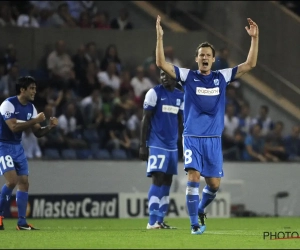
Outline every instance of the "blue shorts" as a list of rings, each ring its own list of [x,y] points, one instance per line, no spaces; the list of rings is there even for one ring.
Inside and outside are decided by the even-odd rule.
[[[187,136],[183,138],[184,160],[184,170],[186,171],[190,168],[197,170],[203,177],[215,177],[219,178],[224,176],[223,171],[223,161],[222,146],[221,137],[193,137]]]
[[[171,151],[159,148],[157,148],[149,147],[149,157],[147,163],[147,177],[152,177],[151,172],[163,172],[170,175],[177,175],[178,173],[178,150],[173,150]]]
[[[17,175],[21,176],[22,175],[28,175],[29,173],[28,167],[28,163],[27,159],[25,155],[23,146],[20,144],[12,144],[0,142],[0,175],[2,175],[6,172],[8,171],[15,170],[17,174]]]

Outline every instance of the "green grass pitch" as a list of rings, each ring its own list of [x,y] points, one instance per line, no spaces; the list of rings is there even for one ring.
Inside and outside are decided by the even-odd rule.
[[[263,239],[264,232],[298,232],[300,236],[300,218],[296,217],[289,217],[283,218],[232,218],[226,219],[208,218],[206,221],[207,229],[203,235],[190,235],[189,219],[171,219],[167,220],[168,224],[179,227],[177,230],[146,230],[147,219],[30,219],[27,221],[42,230],[36,231],[18,231],[15,229],[16,223],[16,219],[4,219],[5,230],[0,232],[0,249],[7,249],[98,249],[102,248],[107,249],[149,249],[153,248],[162,249],[218,249],[251,249],[273,248],[284,249],[300,249],[300,238],[277,240]]]

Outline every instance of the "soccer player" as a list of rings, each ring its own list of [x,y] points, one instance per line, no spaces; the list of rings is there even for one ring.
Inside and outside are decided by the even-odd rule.
[[[149,90],[146,94],[144,102],[144,110],[141,125],[140,145],[139,154],[140,159],[147,161],[147,177],[152,177],[152,184],[149,189],[148,196],[149,221],[146,228],[149,229],[176,229],[164,223],[164,218],[168,210],[169,204],[169,194],[173,175],[177,175],[178,149],[177,150],[178,134],[182,132],[183,127],[182,120],[183,98],[183,92],[175,87],[176,82],[172,79],[162,70],[160,76],[161,84]]]
[[[28,163],[21,144],[22,132],[27,129],[31,128],[36,137],[41,137],[48,133],[51,129],[57,125],[57,118],[52,117],[49,125],[45,127],[41,127],[39,123],[45,120],[45,116],[43,112],[38,114],[33,104],[30,102],[34,100],[36,92],[36,82],[34,78],[29,76],[19,78],[16,87],[17,95],[10,97],[3,101],[0,107],[1,114],[0,119],[0,175],[4,176],[6,183],[2,188],[0,198],[0,230],[4,230],[3,219],[4,208],[9,205],[11,196],[14,188],[17,186],[16,199],[18,210],[18,220],[16,230],[36,230],[33,226],[27,223],[26,218],[26,211],[28,200],[28,186],[29,188],[28,176],[29,172],[28,167]]]
[[[247,19],[249,26],[244,27],[251,38],[251,44],[248,56],[245,62],[233,68],[228,68],[217,71],[211,71],[212,64],[215,60],[215,49],[210,43],[206,42],[200,44],[196,49],[195,60],[199,69],[194,71],[186,68],[181,68],[166,62],[163,47],[163,30],[160,24],[161,19],[158,15],[156,25],[157,34],[156,53],[156,63],[159,68],[163,70],[174,79],[182,84],[185,93],[184,100],[184,133],[183,131],[184,167],[188,178],[186,192],[186,203],[191,225],[191,234],[202,234],[206,229],[205,220],[206,216],[204,210],[214,199],[219,188],[221,178],[223,175],[223,160],[221,144],[221,135],[224,128],[225,97],[226,87],[232,80],[238,78],[249,71],[256,66],[257,61],[259,33],[257,24],[249,18]],[[204,177],[206,184],[203,190],[201,202],[199,202],[199,193],[200,175]]]

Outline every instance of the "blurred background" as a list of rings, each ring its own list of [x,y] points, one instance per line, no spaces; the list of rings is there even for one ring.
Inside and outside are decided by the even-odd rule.
[[[36,139],[30,130],[23,132],[23,144],[30,163],[32,194],[85,193],[121,192],[120,186],[112,185],[117,178],[123,192],[146,193],[150,180],[145,181],[145,163],[138,161],[140,124],[143,110],[142,106],[145,94],[151,88],[160,83],[159,71],[155,63],[156,32],[155,25],[157,14],[161,15],[164,32],[165,57],[168,61],[180,67],[195,69],[194,52],[199,43],[207,41],[213,44],[217,52],[213,70],[233,67],[246,60],[250,44],[250,38],[245,30],[249,16],[259,25],[260,34],[258,64],[256,68],[228,86],[227,91],[225,122],[223,141],[224,169],[225,173],[223,191],[230,193],[230,211],[225,215],[234,216],[300,216],[298,186],[300,151],[300,72],[298,68],[300,55],[300,4],[295,1],[149,1],[0,1],[0,102],[15,94],[15,82],[19,76],[33,75],[39,82],[34,104],[38,112],[44,112],[47,118],[43,125],[48,124],[50,116],[56,116],[59,121],[57,128],[43,138]],[[180,174],[173,182],[173,192],[183,194],[186,180],[182,168],[182,144],[178,141]],[[84,188],[76,191],[82,180],[95,184]],[[285,198],[281,205],[276,202],[279,198]],[[88,177],[95,178],[93,183]],[[261,157],[255,158],[258,153]]]

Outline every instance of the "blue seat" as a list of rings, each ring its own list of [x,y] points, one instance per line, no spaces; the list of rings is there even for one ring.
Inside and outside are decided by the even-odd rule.
[[[37,80],[47,80],[49,77],[47,70],[43,69],[36,69],[31,71],[31,75]]]
[[[99,141],[99,137],[96,129],[86,129],[83,131],[83,135],[84,137],[88,142],[95,143]]]
[[[62,150],[62,158],[65,159],[72,160],[77,159],[76,151],[72,149],[66,149]]]
[[[29,71],[27,69],[23,68],[22,68],[20,69],[19,70],[19,75],[20,77],[27,76],[31,75]]]
[[[61,159],[60,155],[58,150],[54,149],[45,149],[44,153],[44,157],[47,159],[52,160],[50,159],[54,160],[57,160]]]
[[[77,159],[83,160],[85,159],[89,159],[92,155],[92,151],[88,149],[81,149],[76,151]]]
[[[111,159],[111,156],[108,150],[104,149],[98,149],[94,151],[93,154],[93,158],[99,160],[107,160]]]
[[[125,151],[121,149],[113,149],[111,153],[113,159],[119,160],[123,160],[127,159],[127,156]]]

